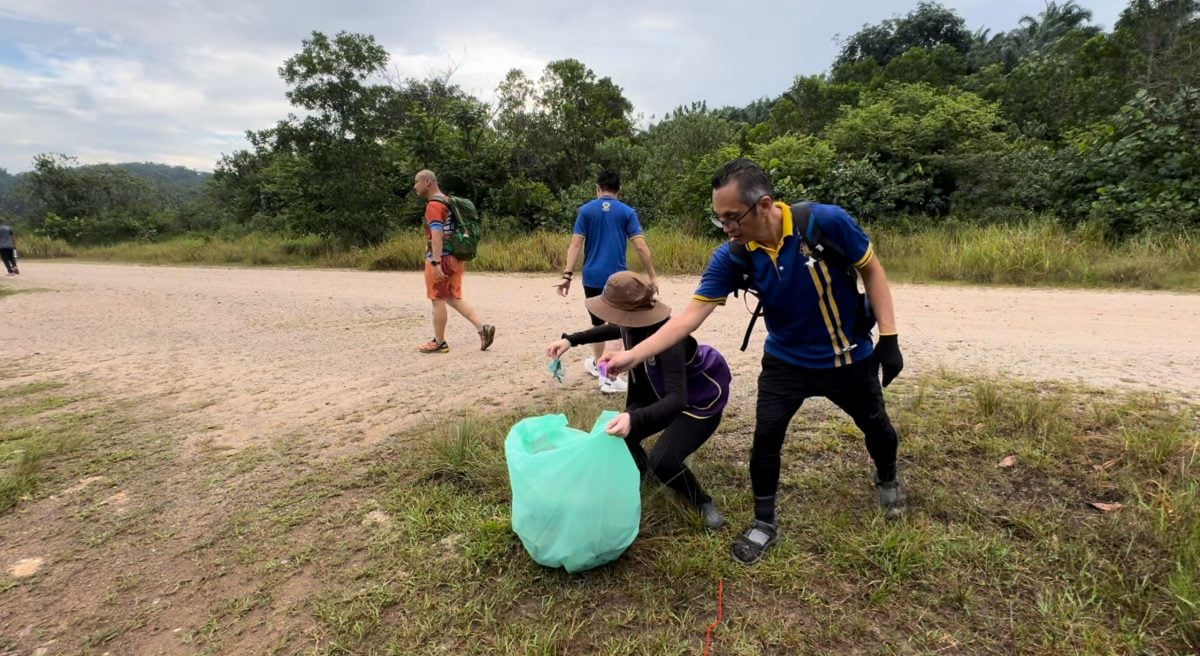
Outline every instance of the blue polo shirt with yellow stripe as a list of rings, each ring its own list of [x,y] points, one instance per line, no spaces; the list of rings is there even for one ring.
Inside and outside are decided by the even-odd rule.
[[[776,251],[752,241],[747,244],[752,282],[763,304],[768,337],[764,346],[767,353],[799,367],[824,369],[843,366],[867,358],[873,351],[869,322],[857,312],[858,296],[857,281],[845,272],[824,262],[810,259],[801,239],[794,235],[792,212],[787,204],[777,203],[783,214],[782,239]],[[838,205],[812,204],[810,220],[821,232],[822,240],[837,244],[858,270],[867,265],[875,254],[869,238],[853,218]],[[724,304],[728,295],[739,288],[745,266],[738,266],[727,242],[714,252],[693,298],[701,302]]]

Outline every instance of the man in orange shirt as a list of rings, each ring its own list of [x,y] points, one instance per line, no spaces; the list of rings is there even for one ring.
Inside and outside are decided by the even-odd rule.
[[[495,327],[483,323],[475,309],[463,299],[462,284],[466,265],[446,250],[447,235],[454,229],[449,197],[440,190],[435,174],[429,170],[422,170],[416,174],[414,188],[417,194],[426,200],[425,219],[425,233],[427,240],[425,275],[427,294],[433,305],[434,338],[417,349],[423,353],[445,353],[450,350],[445,338],[445,330],[448,318],[447,304],[475,326],[480,338],[480,350],[487,350],[494,341]]]

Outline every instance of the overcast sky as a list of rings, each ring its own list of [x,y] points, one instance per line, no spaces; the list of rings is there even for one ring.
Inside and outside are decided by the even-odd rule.
[[[343,0],[336,2],[293,0],[0,0],[0,166],[14,172],[29,170],[35,153],[60,152],[77,156],[82,162],[155,161],[210,171],[220,155],[245,147],[244,131],[269,127],[290,110],[277,69],[312,31],[372,33],[391,55],[393,67],[404,77],[424,77],[455,64],[454,81],[475,96],[490,102],[497,83],[510,68],[521,68],[536,79],[548,61],[577,58],[601,76],[612,77],[645,120],[692,101],[705,100],[712,107],[742,104],[786,91],[795,75],[825,72],[839,49],[834,38],[914,9],[917,0],[797,1],[792,2],[675,0],[601,1],[521,0],[517,2]],[[1042,11],[1043,0],[950,0],[944,3],[966,18],[969,29],[1011,30],[1022,15]],[[1085,0],[1081,4],[1094,12],[1094,22],[1110,30],[1125,0]]]

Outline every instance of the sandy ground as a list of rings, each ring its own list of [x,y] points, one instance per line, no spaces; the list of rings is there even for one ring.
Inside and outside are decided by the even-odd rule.
[[[133,398],[150,397],[177,405],[194,419],[180,428],[184,438],[233,447],[292,433],[342,443],[373,443],[423,419],[465,406],[504,407],[556,393],[545,368],[544,345],[564,331],[587,327],[580,289],[564,300],[553,293],[554,276],[470,274],[466,283],[467,298],[499,332],[493,349],[481,354],[472,326],[452,312],[448,331],[449,355],[421,355],[414,349],[432,335],[422,279],[418,274],[347,271],[176,267],[30,262],[21,277],[0,279],[5,287],[38,291],[0,298],[0,367],[9,381],[86,379],[101,394]],[[1194,399],[1200,387],[1200,339],[1191,336],[1200,321],[1200,294],[899,285],[894,288],[908,378],[937,369],[1170,392]],[[734,402],[749,411],[764,331],[761,324],[747,353],[737,350],[749,314],[741,300],[733,299],[703,326],[698,337],[725,352],[735,371]],[[663,299],[677,308],[686,303],[697,278],[677,276],[662,283]],[[585,349],[578,349],[567,357],[568,386],[591,384],[580,365]]]
[[[25,262],[20,278],[0,278],[0,286],[31,291],[0,298],[0,387],[40,381],[67,382],[73,413],[90,403],[144,414],[150,472],[143,480],[100,469],[0,519],[0,585],[24,579],[0,603],[0,654],[109,653],[197,653],[213,621],[225,622],[207,645],[224,653],[266,653],[280,640],[301,644],[318,640],[310,601],[329,583],[320,564],[301,567],[270,588],[269,605],[235,617],[230,602],[257,597],[265,566],[244,554],[246,523],[273,495],[272,481],[301,479],[319,457],[355,453],[428,419],[511,406],[552,408],[563,392],[547,373],[543,346],[562,332],[587,326],[580,290],[566,300],[553,295],[554,276],[469,275],[467,297],[499,331],[493,350],[481,354],[472,326],[452,314],[447,355],[421,355],[415,346],[431,337],[429,306],[419,274],[350,271],[200,268]],[[906,366],[901,382],[942,368],[974,375],[1002,374],[1028,379],[1149,390],[1195,398],[1200,386],[1200,341],[1189,336],[1200,321],[1200,295],[912,286],[895,287]],[[733,408],[750,412],[764,331],[760,325],[748,353],[737,351],[749,312],[739,299],[714,314],[698,336],[725,352],[735,371]],[[309,525],[287,539],[339,545],[345,531],[364,541],[354,525],[373,492],[320,500],[328,515],[352,519],[328,533]],[[667,303],[684,305],[697,280],[681,276],[662,284]],[[569,355],[567,388],[595,387],[575,352]],[[260,461],[242,447],[290,447]],[[914,393],[902,383],[896,395]]]

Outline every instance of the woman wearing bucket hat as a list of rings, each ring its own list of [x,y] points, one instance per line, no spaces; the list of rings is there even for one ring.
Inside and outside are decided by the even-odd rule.
[[[710,346],[699,344],[690,336],[630,371],[626,409],[607,426],[608,433],[623,438],[643,474],[648,467],[666,485],[675,490],[696,507],[705,526],[713,530],[724,527],[725,521],[709,495],[705,493],[684,461],[710,438],[720,423],[729,395],[731,373],[723,356]],[[670,308],[654,298],[655,287],[636,273],[626,271],[612,274],[600,295],[586,300],[588,311],[609,323],[576,333],[565,334],[547,347],[547,356],[559,359],[570,347],[620,339],[629,350],[653,334],[670,318]],[[661,435],[648,457],[641,445],[642,440],[661,431]]]

